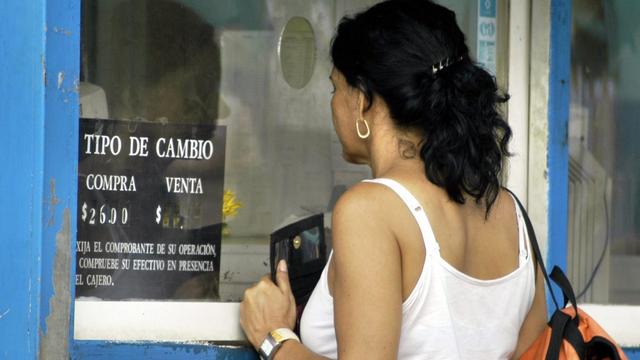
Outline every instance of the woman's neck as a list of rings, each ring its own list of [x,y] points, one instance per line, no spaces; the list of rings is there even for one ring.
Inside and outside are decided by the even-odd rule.
[[[399,171],[405,172],[420,173],[424,173],[424,164],[420,156],[419,149],[419,141],[413,136],[406,136],[390,129],[373,135],[368,145],[370,158],[369,159],[369,165],[372,171],[373,177],[382,177],[387,174]]]

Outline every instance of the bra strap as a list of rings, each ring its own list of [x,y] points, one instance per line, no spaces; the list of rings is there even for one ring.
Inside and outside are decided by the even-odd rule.
[[[363,182],[376,183],[389,187],[400,197],[416,220],[420,229],[426,249],[430,252],[439,256],[439,247],[427,216],[422,206],[414,196],[400,183],[394,180],[386,178],[377,178],[375,179],[363,180]]]
[[[516,215],[516,219],[518,228],[519,248],[519,266],[522,266],[528,259],[530,255],[530,251],[528,246],[529,238],[528,234],[525,230],[523,225],[524,221],[522,212],[518,204],[516,199],[513,194],[509,192],[510,197],[511,197],[515,207]]]

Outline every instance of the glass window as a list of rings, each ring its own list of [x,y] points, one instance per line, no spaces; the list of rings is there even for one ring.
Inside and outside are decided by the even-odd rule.
[[[333,2],[315,1],[313,16],[307,19],[296,15],[311,13],[310,4],[293,6],[285,1],[223,1],[207,2],[182,0],[111,1],[84,0],[83,17],[81,93],[82,117],[108,119],[103,121],[81,120],[88,136],[109,136],[113,142],[118,135],[126,151],[134,144],[125,140],[135,133],[149,138],[147,158],[93,154],[81,157],[79,185],[79,235],[77,293],[80,299],[126,300],[130,299],[239,301],[245,288],[269,271],[269,235],[277,229],[310,215],[329,212],[337,197],[351,184],[370,175],[366,167],[344,164],[330,118],[330,95],[328,49],[333,30]],[[225,157],[216,165],[191,159],[156,159],[166,153],[169,139],[212,140],[215,153]],[[100,170],[109,175],[126,173],[129,183],[135,177],[137,190],[118,196],[96,193],[93,179]],[[109,222],[112,207],[119,217],[124,210],[129,223]],[[192,255],[185,245],[208,244],[209,250]],[[166,251],[143,249],[145,244],[166,242]],[[203,191],[198,191],[199,182],[181,184],[190,179],[201,179]],[[81,153],[91,144],[82,138]],[[165,188],[172,196],[148,188]],[[96,251],[93,242],[102,243],[102,251]],[[122,251],[104,252],[105,245]],[[179,274],[181,262],[189,275]],[[107,221],[100,224],[100,212]],[[210,267],[203,261],[213,259]],[[127,205],[120,204],[128,196]]]
[[[215,0],[82,0],[82,11],[79,157],[76,268],[75,337],[83,340],[208,340],[235,341],[244,339],[237,320],[237,304],[246,288],[270,271],[270,240],[287,233],[284,244],[302,252],[301,264],[322,267],[330,248],[331,209],[339,196],[351,185],[371,175],[368,167],[345,164],[340,144],[332,127],[329,46],[337,23],[342,16],[374,4],[373,0]],[[455,11],[473,56],[495,73],[503,89],[506,77],[506,0],[441,1]],[[211,323],[224,318],[225,327],[210,327]],[[179,312],[180,318],[164,316]]]
[[[617,0],[579,0],[573,2],[573,21],[571,99],[569,130],[570,164],[568,268],[570,278],[582,302],[625,304],[640,304],[640,194],[640,145],[636,138],[640,132],[637,115],[640,111],[640,97],[637,90],[640,86],[640,70],[637,66],[640,55],[640,24],[636,21],[640,13],[640,3]]]
[[[369,176],[369,168],[346,164],[330,121],[329,46],[337,18],[335,1],[233,0],[208,1],[190,0],[84,0],[82,4],[81,119],[79,194],[77,297],[110,300],[202,300],[231,303],[240,300],[244,289],[269,271],[269,234],[293,222],[318,214],[325,214],[326,239],[330,246],[330,212],[335,201],[349,186]],[[447,0],[440,3],[456,11],[459,24],[465,32],[471,52],[502,80],[506,71],[506,0],[476,2]],[[356,0],[339,2],[348,9],[360,9],[372,1]]]

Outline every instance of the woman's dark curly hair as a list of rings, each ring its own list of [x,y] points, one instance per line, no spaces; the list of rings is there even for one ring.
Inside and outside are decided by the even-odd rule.
[[[390,0],[379,3],[359,14],[341,20],[332,44],[331,53],[334,67],[342,73],[349,85],[362,90],[370,107],[375,96],[379,96],[387,105],[396,125],[406,129],[419,129],[424,137],[419,152],[424,164],[427,178],[433,183],[445,189],[452,200],[463,205],[466,193],[479,203],[484,199],[487,216],[501,188],[500,174],[504,157],[509,156],[507,145],[511,137],[511,130],[499,112],[498,105],[508,100],[508,95],[499,91],[494,77],[471,60],[464,35],[458,26],[453,12],[428,0]],[[454,63],[433,74],[432,66],[448,58]]]

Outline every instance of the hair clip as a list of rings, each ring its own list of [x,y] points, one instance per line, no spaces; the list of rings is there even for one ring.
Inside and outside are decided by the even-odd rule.
[[[444,69],[458,61],[460,61],[463,59],[463,55],[452,61],[449,57],[445,58],[437,63],[433,64],[431,68],[434,75],[438,72]]]

